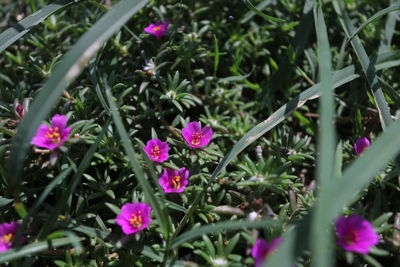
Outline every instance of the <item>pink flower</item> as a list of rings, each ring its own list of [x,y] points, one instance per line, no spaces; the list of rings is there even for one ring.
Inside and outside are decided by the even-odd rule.
[[[151,221],[150,215],[152,210],[150,206],[144,203],[134,202],[136,203],[127,203],[123,205],[121,209],[121,213],[117,215],[116,219],[116,223],[122,227],[122,231],[127,235],[135,233],[140,231],[147,227]]]
[[[52,119],[50,127],[44,124],[41,124],[32,140],[32,144],[38,147],[47,148],[51,150],[61,146],[67,140],[69,135],[71,131],[71,128],[66,128],[67,117],[63,115],[55,114]]]
[[[354,145],[355,152],[358,157],[363,151],[369,147],[371,143],[370,142],[367,137],[362,137],[357,139]]]
[[[144,27],[144,32],[148,33],[154,36],[158,39],[162,38],[167,32],[170,22],[168,21],[164,22],[158,21],[158,22],[148,25],[145,29]]]
[[[184,138],[190,147],[197,148],[199,148],[207,145],[210,141],[212,137],[213,133],[212,129],[208,126],[201,128],[201,126],[199,122],[189,122],[182,130],[182,134]]]
[[[179,193],[184,191],[186,186],[188,183],[189,171],[185,169],[187,168],[182,168],[178,171],[173,169],[168,169],[164,170],[163,174],[159,177],[159,183],[163,189],[165,193]]]
[[[146,145],[143,148],[146,153],[151,160],[154,161],[158,162],[162,162],[168,159],[168,151],[169,147],[167,142],[163,142],[156,138],[155,139],[149,140]]]
[[[252,248],[251,253],[252,256],[255,260],[255,266],[257,267],[262,266],[263,263],[266,258],[273,252],[274,252],[283,240],[281,237],[276,237],[278,238],[273,239],[269,245],[265,240],[259,239],[256,242]]]
[[[10,223],[4,223],[0,224],[0,252],[4,252],[8,250],[12,247],[13,240],[15,236],[15,234],[19,226],[20,225],[16,222],[12,222]]]
[[[357,214],[354,214],[348,217],[340,216],[336,222],[336,231],[338,235],[338,242],[342,248],[348,251],[353,251],[362,254],[367,254],[371,246],[377,245],[379,241],[379,237],[369,221],[365,220]]]

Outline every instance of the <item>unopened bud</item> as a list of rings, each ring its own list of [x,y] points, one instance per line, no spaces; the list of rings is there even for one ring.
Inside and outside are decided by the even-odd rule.
[[[23,119],[24,116],[28,110],[29,100],[28,98],[25,98],[22,105],[19,102],[17,98],[14,103],[15,109],[15,114],[19,119]]]

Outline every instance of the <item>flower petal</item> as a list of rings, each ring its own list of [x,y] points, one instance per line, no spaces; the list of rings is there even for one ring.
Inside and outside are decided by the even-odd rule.
[[[57,127],[61,130],[60,131],[64,129],[66,126],[68,118],[65,115],[55,114],[52,119],[51,122],[51,126],[53,127]]]

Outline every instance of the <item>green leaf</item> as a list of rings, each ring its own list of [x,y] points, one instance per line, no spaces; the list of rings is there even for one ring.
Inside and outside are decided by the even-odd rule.
[[[0,34],[0,53],[5,50],[5,49],[27,33],[32,29],[38,24],[40,23],[48,17],[58,11],[68,6],[78,2],[74,0],[60,0],[46,6],[34,13],[19,22],[11,27]]]

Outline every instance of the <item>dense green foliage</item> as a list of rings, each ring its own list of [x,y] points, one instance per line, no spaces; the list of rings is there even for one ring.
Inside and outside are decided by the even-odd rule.
[[[252,1],[258,10],[251,10],[249,2],[237,0],[205,1],[132,1],[61,1],[38,25],[30,21],[29,33],[16,37],[22,19],[53,2],[45,0],[0,0],[0,223],[18,221],[23,225],[19,234],[25,237],[24,246],[0,254],[0,263],[6,266],[184,266],[242,266],[255,264],[249,252],[257,237],[268,240],[281,235],[287,242],[271,259],[271,266],[292,266],[294,259],[299,266],[320,266],[321,261],[328,266],[395,266],[400,263],[399,161],[396,156],[400,150],[399,123],[396,112],[400,108],[399,85],[396,73],[400,64],[400,52],[394,44],[399,37],[396,25],[400,1],[339,0],[327,1],[274,0]],[[371,221],[381,237],[381,243],[367,255],[346,252],[337,244],[332,229],[334,220],[339,213],[348,214],[356,213]],[[54,114],[66,114],[72,129],[70,139],[54,160],[49,152],[29,144],[41,121],[49,121]],[[137,201],[149,203],[153,207],[152,223],[138,235],[125,236],[114,220],[123,204]],[[198,121],[213,128],[215,134],[210,144],[203,149],[188,148],[180,131],[189,121]],[[189,184],[183,194],[165,194],[157,182],[164,168],[178,169],[185,166],[190,172]],[[153,137],[170,143],[169,159],[161,163],[150,162],[142,148]],[[172,22],[167,33],[161,40],[143,32],[145,26],[160,20]],[[356,139],[365,135],[374,143],[362,157],[355,156],[353,145]],[[22,121],[15,113],[16,101],[30,103]],[[15,37],[15,42],[6,43],[5,31],[9,29],[18,29],[6,37]],[[364,23],[378,12],[376,19]]]

